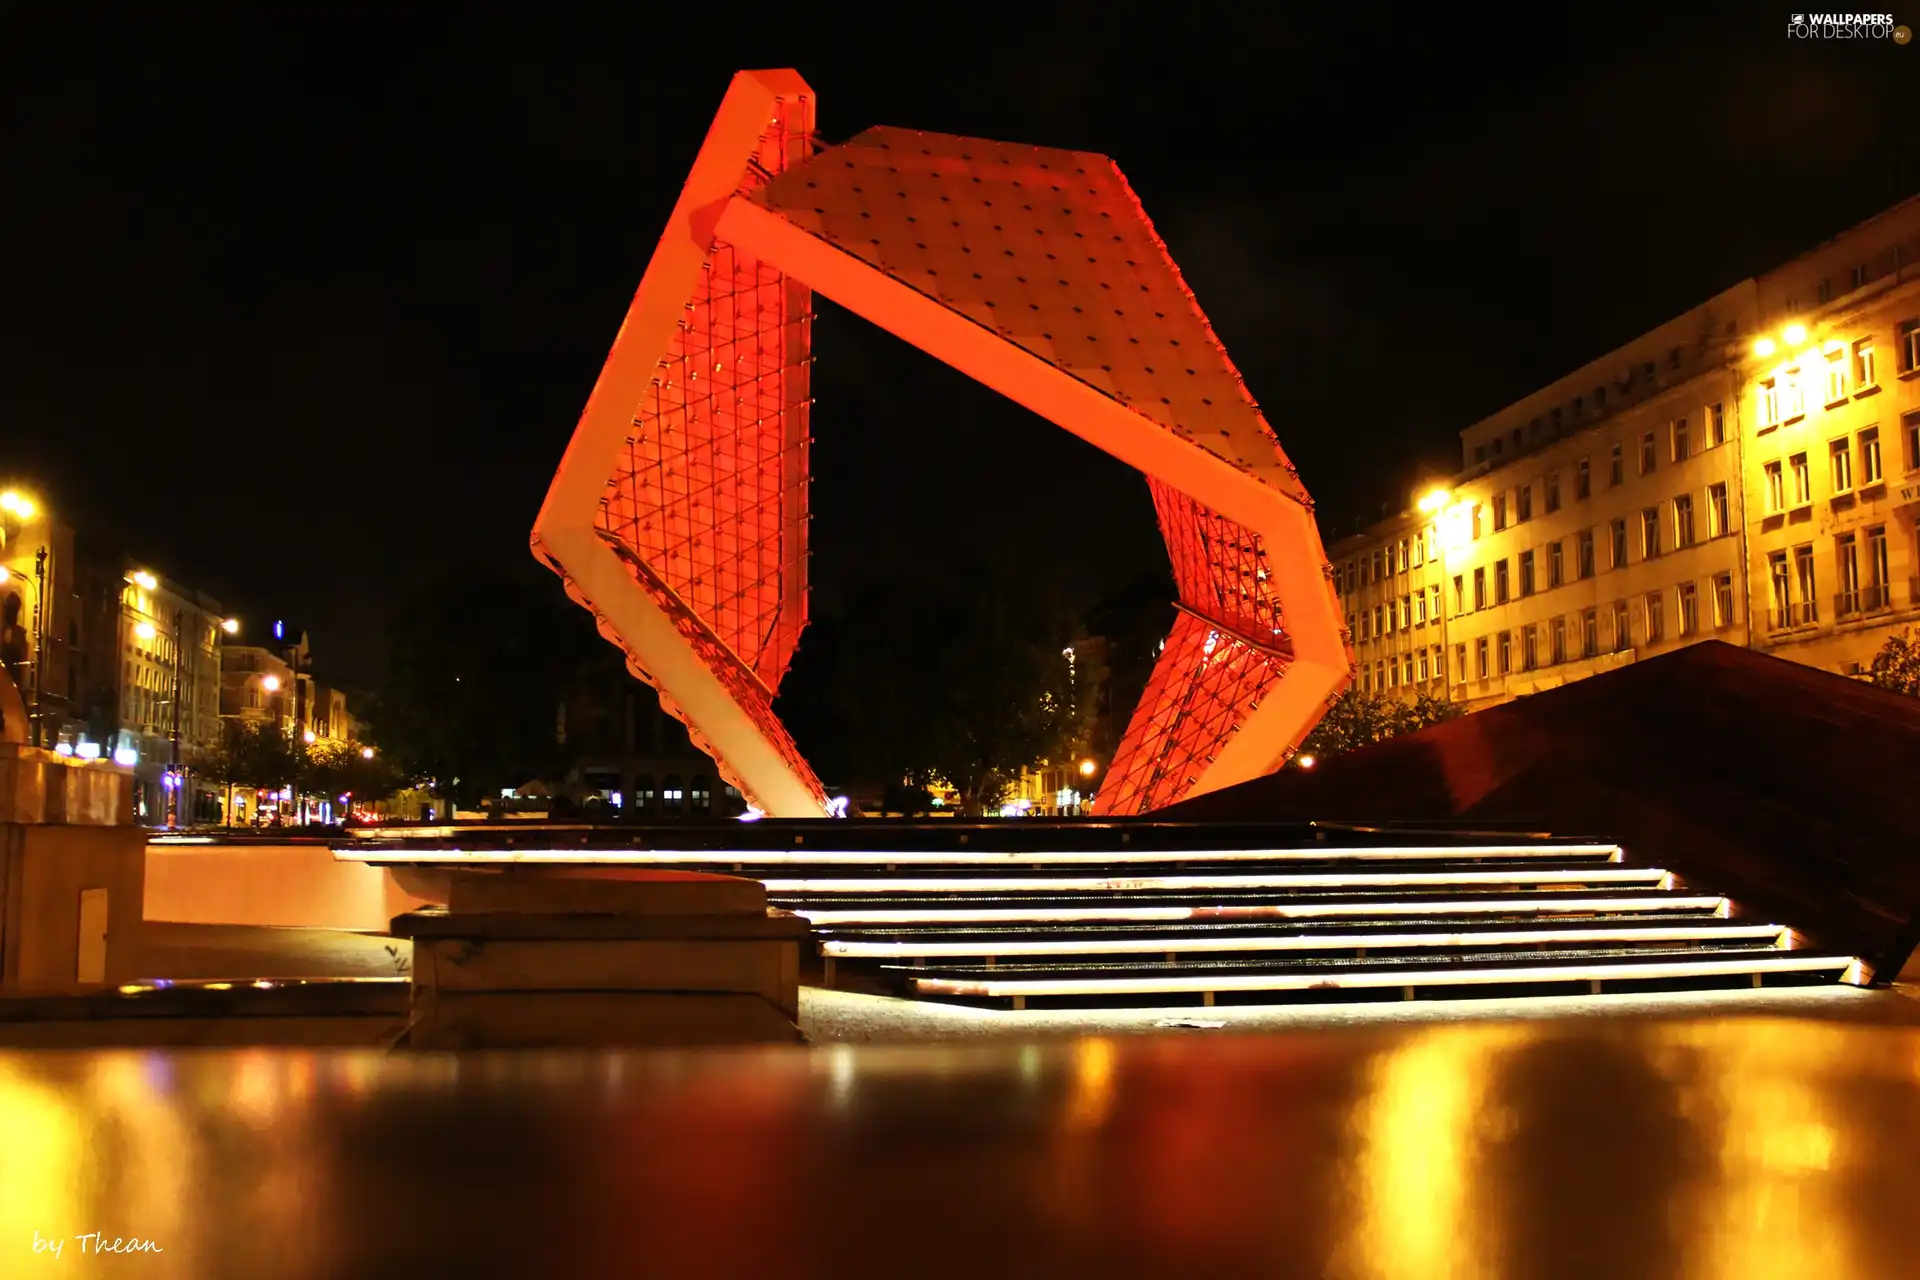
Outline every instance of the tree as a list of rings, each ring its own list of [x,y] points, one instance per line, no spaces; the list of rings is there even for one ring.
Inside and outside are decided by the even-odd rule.
[[[302,792],[335,798],[345,795],[357,802],[368,803],[386,798],[404,786],[408,779],[379,752],[368,757],[366,744],[356,741],[322,740],[308,747],[301,785]]]
[[[236,785],[275,789],[294,783],[301,770],[301,744],[294,743],[278,726],[262,722],[249,724],[229,723],[220,747],[206,757],[200,768],[201,774],[225,787],[229,822],[231,818],[233,789]]]
[[[1888,638],[1872,661],[1870,669],[1870,681],[1878,687],[1911,696],[1920,696],[1920,642],[1915,642],[1911,627],[1906,627],[1898,634]]]
[[[596,634],[590,614],[569,602],[556,578],[476,573],[452,577],[407,599],[391,624],[388,674],[368,713],[371,732],[390,765],[458,806],[475,807],[481,797],[563,771],[567,758],[557,714],[569,684],[587,674],[603,682],[631,682],[617,650]]]
[[[1459,717],[1464,711],[1458,705],[1422,692],[1410,701],[1386,695],[1368,695],[1349,687],[1337,700],[1299,748],[1301,753],[1328,758]]]
[[[1022,767],[1065,753],[1081,735],[1087,699],[1077,696],[1065,650],[1075,631],[1073,615],[1055,594],[1026,585],[1020,572],[954,572],[939,580],[901,582],[867,588],[849,597],[842,617],[829,620],[805,645],[781,701],[801,744],[829,772],[879,787],[906,783],[921,787],[937,778],[956,788],[968,813],[994,808]]]

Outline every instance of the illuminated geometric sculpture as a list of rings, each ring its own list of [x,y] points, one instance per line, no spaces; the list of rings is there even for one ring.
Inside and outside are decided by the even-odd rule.
[[[1103,156],[884,128],[817,150],[812,92],[794,71],[737,74],[702,148],[535,523],[532,545],[704,749],[754,806],[773,816],[823,815],[827,797],[770,706],[805,623],[811,291],[819,292],[1145,473],[1173,562],[1181,611],[1095,802],[1099,813],[1131,815],[1267,773],[1282,764],[1349,678],[1350,657],[1309,497],[1119,170]]]

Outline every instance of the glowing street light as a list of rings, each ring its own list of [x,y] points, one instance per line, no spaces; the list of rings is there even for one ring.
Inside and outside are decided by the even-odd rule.
[[[1776,353],[1777,345],[1771,337],[1761,337],[1754,343],[1754,352],[1756,356],[1763,359],[1770,357]]]
[[[311,730],[305,730],[302,735],[303,743],[311,745],[317,741],[317,736],[315,732]]]
[[[220,629],[228,635],[236,635],[240,629],[239,619],[230,617],[223,620],[220,625]]]
[[[1796,345],[1804,341],[1807,335],[1807,328],[1798,322],[1787,326],[1783,332],[1784,339],[1790,345]]]
[[[155,575],[145,570],[137,570],[131,575],[131,579],[135,584],[148,591],[156,590],[159,583]]]
[[[1437,512],[1444,508],[1450,496],[1446,489],[1435,487],[1419,498],[1417,505],[1418,510],[1423,513],[1430,514]]]
[[[1083,777],[1090,777],[1095,773],[1097,766],[1095,761],[1091,759],[1087,759],[1082,761],[1079,767],[1079,771]]]
[[[38,509],[37,504],[27,496],[15,490],[0,491],[0,510],[14,516],[21,521],[32,520]]]
[[[1312,754],[1304,754],[1296,757],[1296,764],[1303,769],[1313,769],[1317,763],[1317,757]]]
[[[375,755],[375,749],[371,746],[362,748],[360,753],[363,759],[372,760]]]
[[[157,635],[155,626],[151,622],[143,621],[136,625],[135,632],[138,637],[143,640],[152,640]]]
[[[267,675],[262,678],[262,687],[270,693],[279,691],[281,684],[280,679],[274,675]]]

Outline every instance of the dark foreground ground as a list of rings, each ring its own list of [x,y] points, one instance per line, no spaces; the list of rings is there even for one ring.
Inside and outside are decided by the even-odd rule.
[[[1920,1029],[1789,1018],[1654,1019],[1611,1017],[1215,1035],[1200,1033],[616,1055],[386,1056],[370,1051],[241,1050],[0,1053],[0,1274],[136,1274],[154,1278],[475,1275],[1260,1275],[1316,1277],[1902,1277],[1920,1272],[1911,1220],[1920,1180]],[[82,1253],[85,1233],[149,1242],[160,1251],[112,1258]],[[34,1242],[65,1242],[57,1265]]]

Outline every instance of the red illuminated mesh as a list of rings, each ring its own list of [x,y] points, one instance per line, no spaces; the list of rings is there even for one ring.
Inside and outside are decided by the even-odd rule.
[[[716,240],[677,333],[634,417],[634,432],[607,488],[599,522],[604,532],[647,565],[665,590],[706,630],[700,651],[723,681],[751,686],[762,703],[780,686],[806,622],[806,540],[809,426],[810,290],[726,243]],[[748,192],[813,152],[811,102],[782,101],[739,190]]]
[[[1280,600],[1270,581],[1266,551],[1258,534],[1221,515],[1170,486],[1150,477],[1149,485],[1168,550],[1182,603],[1252,640],[1279,646],[1284,644]]]
[[[758,730],[781,755],[785,763],[806,784],[824,807],[827,797],[824,789],[774,711],[766,693],[756,682],[651,570],[631,554],[623,552],[622,558],[635,581],[673,622],[685,642],[721,680],[735,703],[745,710]],[[662,709],[684,725],[695,748],[712,758],[723,778],[751,800],[753,796],[722,754],[703,736],[678,703],[629,652],[629,669],[637,677],[656,688]]]
[[[1305,490],[1133,191],[1111,159],[1091,154],[880,126],[822,152],[769,182],[748,197],[795,225],[929,297],[1279,491],[1304,500]]]
[[[1220,632],[1197,616],[1179,613],[1093,807],[1102,815],[1134,815],[1169,805],[1182,798],[1282,673],[1283,661]]]

